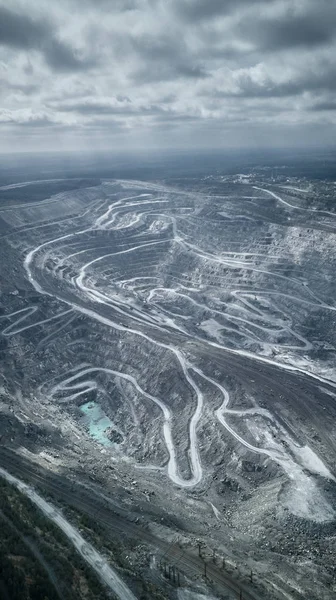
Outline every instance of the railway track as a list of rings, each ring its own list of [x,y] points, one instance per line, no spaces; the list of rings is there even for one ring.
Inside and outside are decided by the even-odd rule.
[[[194,554],[189,550],[181,547],[178,543],[171,543],[155,535],[146,528],[146,524],[140,524],[133,521],[128,512],[117,506],[108,506],[107,500],[101,497],[99,493],[57,475],[42,472],[40,468],[36,467],[7,448],[0,447],[0,463],[4,465],[7,471],[44,491],[60,503],[87,515],[104,528],[107,537],[115,540],[116,534],[120,536],[135,539],[148,545],[171,565],[175,565],[186,578],[204,578],[205,562],[203,558]],[[262,600],[266,597],[260,594],[248,584],[236,579],[211,561],[206,561],[206,579],[215,586],[217,593],[227,594],[229,592],[238,599],[249,600]]]

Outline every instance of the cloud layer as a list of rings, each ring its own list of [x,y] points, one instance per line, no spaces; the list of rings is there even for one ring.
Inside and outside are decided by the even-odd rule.
[[[74,148],[219,147],[241,146],[331,144],[335,134],[336,112],[335,104],[336,78],[336,4],[327,0],[169,0],[61,0],[53,6],[46,0],[35,0],[28,4],[18,0],[0,2],[0,151]]]

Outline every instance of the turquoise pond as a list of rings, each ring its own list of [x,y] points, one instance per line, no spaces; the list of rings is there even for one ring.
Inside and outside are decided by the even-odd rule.
[[[113,423],[106,415],[101,408],[99,404],[91,401],[84,404],[79,407],[84,416],[82,421],[85,426],[88,430],[93,439],[105,446],[112,446],[112,443],[105,434],[107,430],[113,427]]]

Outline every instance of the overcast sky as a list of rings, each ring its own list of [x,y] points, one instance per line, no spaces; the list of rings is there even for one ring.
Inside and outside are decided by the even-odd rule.
[[[123,148],[196,148],[331,145],[336,139],[336,0],[56,0],[0,0],[0,151]]]

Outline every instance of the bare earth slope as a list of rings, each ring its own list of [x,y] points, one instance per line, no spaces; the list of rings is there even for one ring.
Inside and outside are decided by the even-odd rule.
[[[178,534],[189,552],[203,541],[210,556],[214,551],[230,565],[239,565],[242,585],[247,585],[246,575],[253,569],[257,581],[249,587],[262,598],[321,598],[332,598],[335,591],[336,455],[335,290],[336,214],[320,205],[318,186],[306,182],[282,185],[241,176],[205,179],[191,184],[118,180],[95,181],[48,196],[42,201],[22,202],[22,183],[19,202],[3,198],[0,208],[1,281],[0,285],[1,425],[2,445],[61,476],[93,486],[101,484],[108,497],[145,521],[151,532],[166,541]],[[178,590],[167,587],[158,569],[152,567],[143,574],[161,588],[163,597],[178,598]],[[184,584],[203,591],[187,576]],[[140,560],[130,551],[129,560]]]

